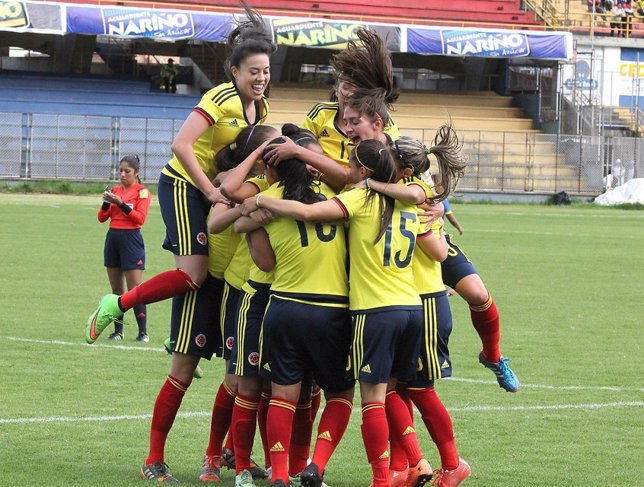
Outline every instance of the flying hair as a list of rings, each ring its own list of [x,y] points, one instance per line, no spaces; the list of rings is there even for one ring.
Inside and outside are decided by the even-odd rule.
[[[246,20],[239,21],[228,37],[226,49],[227,55],[224,67],[226,73],[230,80],[234,80],[230,69],[234,66],[239,67],[242,61],[252,54],[265,54],[269,56],[277,49],[262,16],[255,10],[250,7],[244,0],[241,0],[241,4],[245,11]]]
[[[386,104],[390,108],[398,100],[399,92],[393,72],[391,57],[385,42],[374,32],[361,27],[356,32],[359,41],[350,41],[345,50],[341,51],[333,56],[330,63],[338,80],[350,83],[358,89],[380,91]]]
[[[429,199],[440,201],[446,198],[455,188],[467,165],[461,154],[462,144],[451,123],[441,125],[435,136],[432,146],[428,148],[423,142],[410,137],[404,136],[393,142],[394,154],[398,156],[402,166],[411,168],[415,176],[419,177],[430,169],[430,153],[434,156],[438,165],[438,170],[433,172],[439,175],[435,186],[439,191]]]

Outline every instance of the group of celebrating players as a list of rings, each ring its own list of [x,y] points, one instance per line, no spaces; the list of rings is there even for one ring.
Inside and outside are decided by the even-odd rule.
[[[209,440],[199,478],[206,482],[220,481],[223,467],[235,468],[235,487],[254,487],[254,477],[270,477],[271,487],[285,487],[297,481],[304,487],[322,487],[326,465],[348,426],[357,380],[362,408],[362,438],[373,475],[372,486],[457,486],[470,475],[470,466],[457,454],[451,418],[434,389],[434,380],[451,375],[448,341],[452,326],[446,284],[470,303],[472,321],[484,344],[478,360],[495,373],[502,389],[516,393],[520,383],[499,350],[499,317],[495,305],[473,266],[444,233],[441,202],[453,189],[465,166],[459,155],[460,143],[451,125],[440,127],[431,149],[416,139],[400,135],[389,113],[398,97],[389,52],[380,36],[365,29],[330,61],[337,78],[331,101],[314,105],[301,127],[287,123],[280,132],[270,126],[269,104],[265,95],[270,81],[270,57],[275,47],[260,15],[245,5],[247,19],[236,25],[228,40],[227,72],[231,80],[208,91],[186,119],[172,144],[173,157],[163,169],[159,179],[158,198],[167,232],[164,247],[174,253],[177,269],[161,273],[120,295],[106,295],[87,321],[86,340],[92,344],[103,330],[130,309],[173,297],[170,340],[171,370],[157,397],[152,418],[149,452],[140,474],[151,481],[177,482],[164,460],[165,441],[200,360],[216,354],[226,359],[226,373],[214,400]],[[441,467],[433,471],[420,449],[413,420],[414,405],[439,451]],[[265,470],[251,460],[251,450],[258,424],[264,450]],[[323,392],[325,401],[311,455],[311,436]]]

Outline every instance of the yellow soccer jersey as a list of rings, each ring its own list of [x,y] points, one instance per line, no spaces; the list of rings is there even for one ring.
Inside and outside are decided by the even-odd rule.
[[[224,273],[225,280],[232,286],[238,289],[242,289],[242,285],[248,280],[252,261],[247,243],[246,238],[240,238],[239,243]],[[251,178],[246,181],[252,183],[258,187],[258,193],[268,188],[269,184],[264,175],[261,175]]]
[[[420,297],[415,287],[412,266],[413,255],[417,235],[421,229],[415,206],[395,202],[391,225],[378,242],[374,243],[379,227],[379,210],[378,195],[365,205],[368,189],[353,189],[335,197],[334,201],[338,202],[349,222],[350,276],[350,309],[356,311],[375,310],[391,307],[421,306]]]
[[[417,292],[422,295],[439,292],[445,290],[445,286],[442,280],[442,275],[441,264],[428,255],[421,249],[417,247],[414,251],[414,257],[412,265]],[[442,234],[443,224],[442,219],[437,219],[429,226],[432,234],[423,238],[437,238]]]
[[[251,281],[262,284],[271,284],[274,280],[274,270],[267,272],[261,270],[254,262],[251,257],[249,272],[248,281]],[[248,287],[247,283],[243,284],[242,289],[248,292],[250,291],[251,287]]]
[[[286,217],[277,217],[265,226],[276,257],[275,277],[272,288],[273,293],[282,297],[307,301],[322,305],[348,306],[348,279],[346,269],[346,244],[343,224],[317,224],[299,221]],[[322,199],[331,199],[336,193],[323,182],[314,182],[314,188]],[[273,198],[283,198],[283,187],[277,183],[262,193]]]
[[[233,256],[225,270],[224,275],[225,280],[232,286],[237,289],[242,289],[243,284],[248,280],[251,260],[249,249],[245,238],[240,238],[238,245],[233,255]]]
[[[316,136],[326,156],[347,167],[349,166],[349,157],[354,145],[347,136],[338,126],[340,116],[338,102],[325,102],[315,105],[307,115],[301,127],[308,130]],[[393,140],[399,139],[400,134],[393,120],[385,127],[385,132],[391,136]]]
[[[217,234],[209,234],[208,238],[209,252],[209,259],[208,263],[209,273],[214,277],[220,280],[224,278],[224,273],[235,252],[240,240],[240,235],[235,233],[232,224],[222,232]]]
[[[264,123],[268,114],[269,107],[268,102],[265,98],[256,103],[256,120],[252,121],[247,120],[241,99],[235,86],[231,81],[219,85],[205,93],[200,101],[193,110],[203,116],[210,126],[197,140],[193,145],[194,152],[201,167],[209,178],[213,179],[216,173],[215,156],[220,149],[232,143],[243,128],[251,125]],[[167,165],[193,185],[195,184],[189,176],[175,154]],[[176,177],[173,173],[164,168],[163,173],[169,176]]]
[[[418,293],[422,295],[439,292],[445,289],[442,279],[441,264],[436,261],[425,253],[422,249],[416,247],[412,266],[414,274],[414,280]],[[414,185],[419,185],[425,192],[426,198],[433,196],[434,193],[430,186],[419,178],[412,176],[400,180],[398,184],[403,184],[407,186]],[[442,219],[439,218],[430,225],[429,230],[433,234],[425,238],[435,238],[441,235],[443,226]]]

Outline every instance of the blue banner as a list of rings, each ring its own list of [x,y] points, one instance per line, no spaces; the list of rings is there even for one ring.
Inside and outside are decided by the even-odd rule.
[[[527,31],[480,29],[427,28],[407,27],[407,51],[422,54],[454,56],[498,57],[502,58],[525,57],[542,59],[565,60],[571,58],[572,38],[569,33],[556,32],[546,33]]]
[[[142,38],[150,38],[164,40],[172,40],[192,38],[218,42],[225,42],[228,34],[232,28],[233,20],[232,14],[214,14],[172,10],[154,9],[124,8],[80,6],[67,6],[67,32],[83,34],[108,35],[119,37]]]

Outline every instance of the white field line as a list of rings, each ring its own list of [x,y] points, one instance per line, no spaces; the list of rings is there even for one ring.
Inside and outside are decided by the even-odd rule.
[[[504,234],[522,235],[551,236],[577,238],[591,238],[596,237],[596,235],[575,233],[574,234],[562,232],[538,231],[515,230],[493,229],[476,229],[467,231],[474,233]],[[643,237],[636,235],[624,235],[619,237],[622,239],[628,239],[641,241]],[[458,235],[455,241],[458,242]]]
[[[46,340],[30,339],[8,336],[4,337],[5,338],[12,341],[50,345],[75,346],[86,348],[109,348],[123,350],[148,351],[149,352],[166,352],[162,347],[155,348],[140,346],[134,346],[111,344],[90,344],[79,342],[71,342],[59,340]]]
[[[644,388],[613,386],[558,386],[542,384],[526,384],[522,383],[520,388],[533,388],[559,390],[592,390],[603,391],[644,392]],[[496,380],[483,380],[453,377],[442,379],[447,381],[483,384],[490,384],[497,385]]]
[[[597,403],[585,404],[570,404],[535,406],[469,406],[458,408],[450,408],[450,412],[470,412],[509,411],[541,411],[574,410],[594,410],[606,408],[625,407],[644,407],[644,402],[638,401],[632,402]],[[31,418],[0,418],[0,425],[5,424],[53,423],[101,422],[132,420],[149,420],[153,416],[150,414],[144,414],[140,415],[128,415],[85,417],[53,417]],[[183,418],[202,418],[211,416],[211,411],[204,411],[202,412],[179,412],[176,417]],[[353,407],[354,414],[359,414],[362,409]]]
[[[73,342],[58,340],[42,340],[5,336],[4,338],[12,341],[50,345],[75,346],[86,348],[88,347],[97,348],[111,348],[121,350],[126,350],[156,352],[166,352],[161,348],[155,348],[140,346],[132,346],[112,344],[94,344],[90,345],[82,342]],[[606,391],[629,392],[644,392],[644,388],[627,387],[617,386],[581,386],[577,385],[569,386],[558,386],[542,384],[521,384],[521,388],[532,388],[556,390],[589,390]],[[495,385],[498,383],[493,380],[484,380],[452,377],[444,380],[456,382],[461,382],[479,384],[490,384]]]

